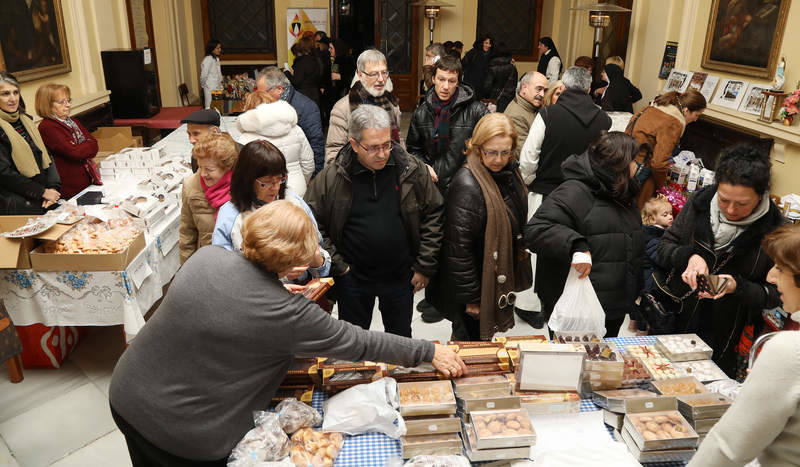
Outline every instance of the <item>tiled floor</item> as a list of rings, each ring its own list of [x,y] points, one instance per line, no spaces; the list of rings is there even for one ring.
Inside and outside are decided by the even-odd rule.
[[[13,384],[0,375],[0,466],[40,467],[50,465],[62,467],[122,467],[131,466],[124,439],[111,420],[107,399],[109,382],[113,368],[124,348],[119,327],[96,328],[78,346],[59,370],[26,370],[23,383]],[[431,324],[423,323],[419,314],[415,311],[412,326],[413,337],[445,341],[450,337],[450,325],[448,321]],[[542,333],[517,319],[517,325],[506,335],[526,335]],[[383,330],[378,312],[373,316],[372,329]],[[422,293],[417,293],[416,302],[422,299]]]

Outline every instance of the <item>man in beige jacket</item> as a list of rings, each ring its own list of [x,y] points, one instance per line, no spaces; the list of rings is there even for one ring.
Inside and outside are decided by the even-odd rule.
[[[543,105],[544,101],[544,95],[548,88],[546,76],[538,72],[528,72],[523,75],[518,84],[516,95],[504,112],[512,121],[517,132],[517,146],[515,152],[518,159],[521,150],[526,140],[530,129],[537,114]]]
[[[363,103],[374,105],[382,108],[388,112],[392,120],[391,137],[392,141],[404,146],[399,130],[400,120],[400,111],[397,99],[392,93],[392,85],[389,75],[386,58],[383,53],[375,49],[368,49],[360,54],[357,60],[357,72],[356,79],[348,94],[339,100],[331,110],[328,132],[325,147],[325,161],[326,165],[335,159],[341,149],[348,144],[348,122],[351,111]]]

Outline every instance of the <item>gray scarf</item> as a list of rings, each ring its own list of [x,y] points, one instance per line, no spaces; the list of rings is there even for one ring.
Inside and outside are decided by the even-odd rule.
[[[723,212],[719,209],[718,193],[715,193],[710,205],[710,219],[712,231],[714,235],[714,240],[715,250],[719,250],[725,248],[732,242],[745,230],[763,216],[769,211],[770,203],[769,195],[765,193],[759,203],[750,215],[739,221],[731,221],[726,218]]]

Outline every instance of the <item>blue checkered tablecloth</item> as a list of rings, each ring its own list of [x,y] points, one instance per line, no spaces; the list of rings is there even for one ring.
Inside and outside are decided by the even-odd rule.
[[[398,458],[402,456],[400,441],[392,439],[382,433],[368,433],[368,434],[346,437],[341,451],[335,462],[335,467],[383,467],[390,458]],[[611,338],[605,340],[615,343],[622,351],[625,345],[652,345],[656,341],[651,336]],[[322,406],[328,395],[323,392],[315,391],[311,406],[323,413]],[[580,408],[581,412],[596,411],[601,409],[589,399],[582,399]],[[647,466],[660,467],[684,467],[684,462],[664,462],[660,463],[648,463]]]

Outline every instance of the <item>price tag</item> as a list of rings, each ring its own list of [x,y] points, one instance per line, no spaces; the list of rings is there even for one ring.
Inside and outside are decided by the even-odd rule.
[[[645,404],[644,404],[647,409],[652,409],[654,407],[654,403],[652,402],[645,402]]]
[[[488,409],[492,409],[495,408],[495,402],[488,402],[487,401],[486,406]]]
[[[436,425],[429,425],[428,428],[429,431],[434,432],[438,431],[438,426]]]
[[[146,278],[150,276],[153,272],[146,260],[146,252],[142,251],[127,268],[128,275],[132,278],[137,289],[139,289]]]

